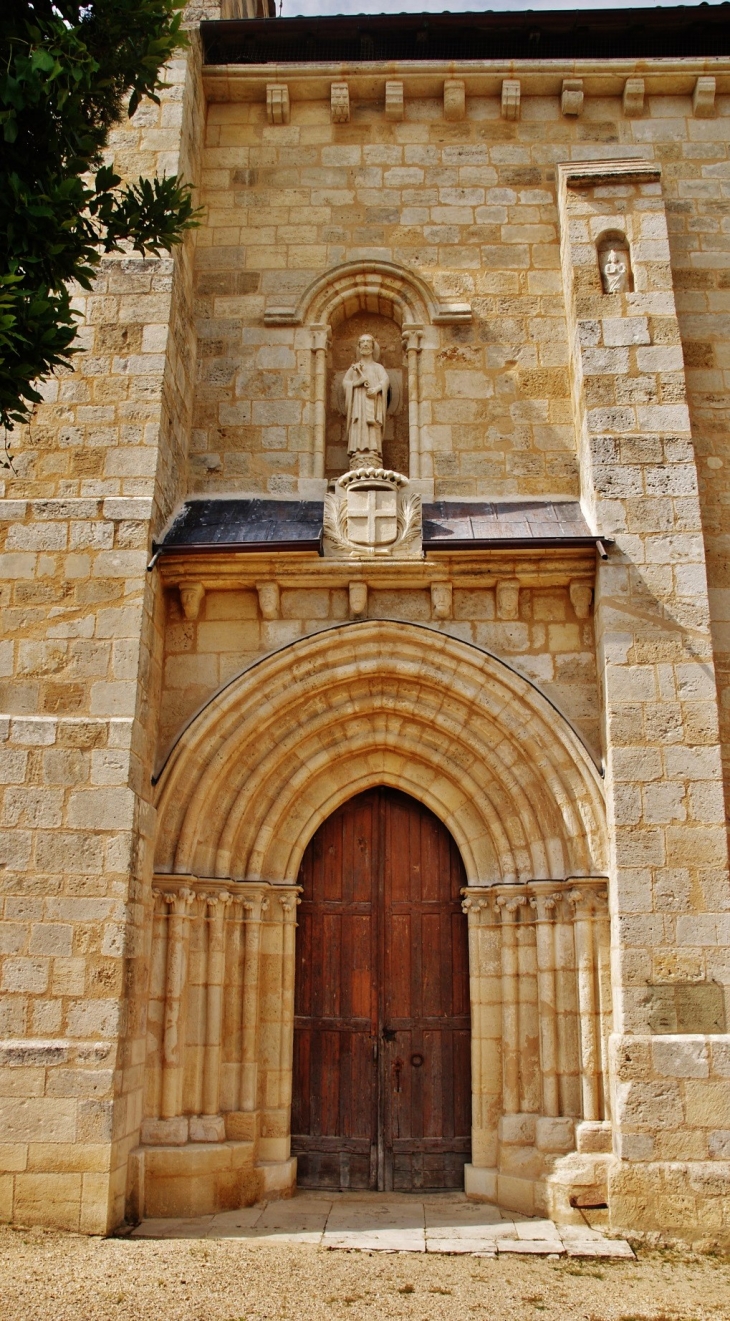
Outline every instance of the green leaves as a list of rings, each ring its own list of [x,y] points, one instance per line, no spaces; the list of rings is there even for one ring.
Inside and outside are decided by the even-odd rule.
[[[35,0],[2,0],[0,11],[0,417],[5,427],[26,420],[39,397],[36,384],[60,365],[68,365],[74,351],[75,323],[67,287],[74,282],[87,289],[102,255],[131,247],[139,253],[170,251],[197,222],[189,187],[174,176],[126,184],[103,159],[110,129],[126,112],[131,115],[145,96],[156,100],[165,84],[160,72],[176,50],[188,43],[181,26],[184,0]]]

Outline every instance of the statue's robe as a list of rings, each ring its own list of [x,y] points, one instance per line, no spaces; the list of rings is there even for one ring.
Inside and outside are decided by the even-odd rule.
[[[348,455],[365,454],[373,456],[382,464],[382,445],[388,399],[389,379],[386,369],[373,359],[365,359],[350,367],[344,377],[343,384],[345,392],[346,404]]]

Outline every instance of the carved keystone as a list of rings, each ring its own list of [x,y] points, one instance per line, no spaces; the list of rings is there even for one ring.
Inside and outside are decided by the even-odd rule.
[[[465,83],[461,80],[447,80],[444,84],[443,94],[444,120],[459,121],[464,119],[466,110],[465,103]]]
[[[331,86],[331,123],[347,123],[350,119],[350,110],[349,87],[347,83],[333,83]]]
[[[564,116],[579,116],[583,110],[584,100],[583,79],[564,79],[562,83],[561,106],[561,111]]]
[[[267,117],[269,124],[288,124],[290,120],[290,105],[289,90],[287,84],[279,84],[271,83],[266,85],[266,97]]]
[[[520,119],[521,99],[521,82],[516,79],[506,79],[502,81],[501,102],[501,117],[508,120],[516,120]]]
[[[193,620],[198,618],[205,593],[205,589],[202,583],[180,585],[179,590],[182,609],[186,619]]]
[[[260,609],[263,618],[267,620],[277,619],[279,615],[280,603],[280,590],[278,584],[274,582],[264,582],[256,585]]]

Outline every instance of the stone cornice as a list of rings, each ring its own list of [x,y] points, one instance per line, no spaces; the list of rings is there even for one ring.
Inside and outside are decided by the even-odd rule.
[[[680,58],[529,60],[319,63],[286,63],[206,65],[203,71],[203,83],[208,102],[266,102],[266,84],[279,81],[288,85],[292,101],[329,101],[332,81],[348,81],[351,100],[385,103],[385,81],[402,80],[406,99],[441,98],[444,80],[457,76],[466,83],[466,97],[500,97],[503,79],[520,79],[523,98],[533,96],[560,96],[563,78],[582,78],[585,96],[621,97],[627,77],[643,77],[647,96],[692,96],[698,76],[711,75],[717,79],[717,94],[730,94],[730,57]]]

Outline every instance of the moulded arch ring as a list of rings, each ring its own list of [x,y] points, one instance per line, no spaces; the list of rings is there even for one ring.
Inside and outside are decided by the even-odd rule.
[[[427,283],[418,273],[385,261],[355,261],[343,264],[317,277],[302,294],[296,304],[269,307],[264,314],[264,322],[268,325],[332,324],[362,309],[391,316],[398,323],[464,324],[472,320],[472,306],[466,302],[442,302]]]

